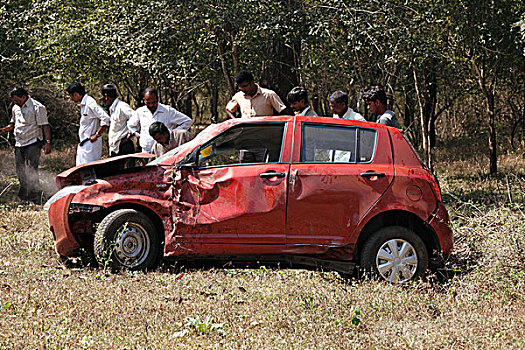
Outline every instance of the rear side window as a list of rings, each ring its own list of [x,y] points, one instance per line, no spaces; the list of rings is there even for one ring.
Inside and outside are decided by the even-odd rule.
[[[198,164],[200,167],[229,165],[236,164],[272,163],[280,160],[284,128],[284,123],[276,123],[274,124],[246,124],[232,127],[199,149],[198,160]]]
[[[372,161],[375,151],[377,136],[377,130],[371,129],[339,126],[303,124],[301,158],[301,162],[343,163],[367,163]]]

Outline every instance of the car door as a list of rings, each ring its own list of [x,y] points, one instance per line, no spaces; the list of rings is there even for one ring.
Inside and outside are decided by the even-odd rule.
[[[252,244],[261,245],[284,244],[286,211],[287,181],[290,163],[280,163],[285,132],[285,123],[247,123],[234,126],[204,144],[196,150],[197,167],[181,171],[177,183],[176,195],[173,215],[175,227],[176,243],[225,244]],[[206,254],[225,254],[227,253],[207,249]],[[253,250],[248,253],[257,253]]]
[[[287,221],[287,244],[297,244],[339,246],[347,244],[349,235],[366,213],[378,200],[393,180],[394,172],[389,135],[385,128],[378,129],[348,125],[303,123],[296,128],[301,132],[295,137],[300,139],[300,152],[296,152],[291,166]]]

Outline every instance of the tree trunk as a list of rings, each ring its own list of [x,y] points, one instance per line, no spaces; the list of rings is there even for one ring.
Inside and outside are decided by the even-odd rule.
[[[496,132],[495,117],[496,113],[495,108],[495,98],[494,94],[490,91],[486,91],[486,97],[487,109],[489,120],[489,144],[490,174],[495,176],[497,173],[497,143]]]
[[[294,51],[298,51],[299,44],[293,45],[293,47],[287,46],[280,37],[268,43],[265,51],[268,55],[266,57],[260,81],[260,85],[266,87],[275,91],[283,101],[286,101],[286,95],[292,88],[298,85],[298,79],[295,64],[294,55],[295,55]]]
[[[218,121],[218,89],[215,83],[213,81],[211,89],[211,102],[210,106],[211,120],[212,123],[217,123]]]
[[[185,113],[188,117],[192,118],[192,96],[193,92],[189,91],[184,97],[184,115]]]
[[[496,128],[495,121],[496,117],[495,102],[495,88],[498,75],[497,69],[491,72],[492,76],[491,80],[487,79],[488,74],[486,70],[478,65],[476,61],[472,60],[471,64],[477,76],[477,82],[485,98],[486,108],[488,117],[489,139],[488,141],[489,145],[489,171],[491,175],[497,175],[497,147]]]
[[[430,141],[430,117],[428,114],[428,105],[425,100],[422,94],[421,87],[415,67],[413,67],[413,71],[414,85],[418,102],[420,114],[421,131],[423,144],[423,149],[425,153],[425,161],[429,169],[433,170],[433,159],[431,146]]]
[[[221,65],[222,72],[229,92],[232,97],[235,93],[235,91],[233,83],[227,65],[225,55],[225,41],[220,38],[218,40],[218,48],[219,58]]]

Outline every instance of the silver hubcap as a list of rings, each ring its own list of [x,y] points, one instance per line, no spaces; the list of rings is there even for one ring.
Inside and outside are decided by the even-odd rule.
[[[146,258],[150,249],[150,241],[145,229],[141,225],[134,223],[128,223],[124,224],[119,231],[115,241],[115,255],[118,261],[123,265],[127,267],[132,268],[142,263]]]
[[[418,264],[417,254],[413,246],[403,239],[392,239],[383,244],[378,251],[376,258],[376,266],[381,277],[390,282],[395,283],[401,283],[410,280],[415,274]]]

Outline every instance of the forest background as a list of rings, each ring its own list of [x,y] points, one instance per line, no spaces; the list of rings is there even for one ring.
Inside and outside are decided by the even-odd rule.
[[[150,86],[159,88],[161,101],[172,105],[192,117],[196,125],[225,120],[224,106],[236,91],[234,76],[241,69],[251,69],[261,85],[273,89],[285,100],[286,93],[294,86],[301,85],[308,89],[314,109],[321,115],[331,115],[327,100],[332,91],[341,90],[349,92],[352,107],[371,120],[360,98],[362,92],[372,85],[383,85],[389,96],[389,107],[395,111],[412,142],[420,148],[427,164],[433,167],[435,146],[440,142],[452,145],[466,140],[482,158],[490,174],[497,174],[498,153],[523,152],[525,135],[525,7],[520,0],[403,1],[399,0],[242,0],[190,0],[3,0],[0,7],[0,124],[8,123],[9,90],[16,85],[22,85],[48,107],[56,147],[77,143],[75,136],[78,126],[78,112],[63,91],[73,81],[83,81],[91,95],[98,99],[101,84],[114,83],[123,99],[135,107],[142,105],[142,90]],[[2,136],[0,148],[10,141]]]
[[[197,128],[226,118],[223,107],[235,91],[234,74],[245,67],[253,71],[257,81],[284,96],[294,84],[306,86],[317,113],[330,116],[326,98],[336,89],[349,92],[352,107],[371,120],[358,96],[373,83],[386,87],[391,105],[407,134],[439,176],[444,202],[450,214],[455,246],[442,272],[431,272],[426,280],[399,286],[366,279],[342,280],[333,272],[260,266],[253,268],[191,266],[183,262],[167,262],[154,271],[111,274],[106,269],[86,266],[83,261],[63,263],[57,258],[45,211],[40,207],[17,203],[12,136],[0,136],[0,349],[38,348],[149,349],[261,349],[361,349],[384,348],[421,349],[525,349],[525,58],[525,11],[523,1],[475,0],[290,1],[116,0],[1,0],[0,5],[0,126],[8,123],[9,90],[20,84],[47,106],[53,131],[53,153],[41,158],[40,176],[42,184],[55,184],[55,175],[73,165],[78,126],[78,108],[63,91],[74,80],[82,81],[97,100],[102,83],[115,83],[123,99],[138,107],[141,103],[141,90],[149,85],[160,89],[162,102],[171,104],[192,117]]]

